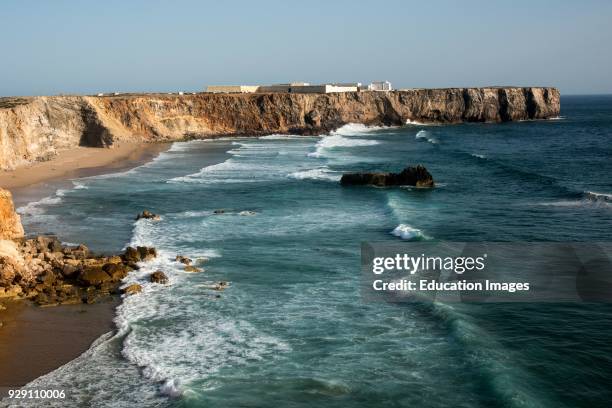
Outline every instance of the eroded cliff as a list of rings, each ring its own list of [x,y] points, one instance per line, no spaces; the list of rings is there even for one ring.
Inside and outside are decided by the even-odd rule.
[[[412,121],[428,123],[495,122],[550,118],[560,115],[560,96],[556,88],[453,88],[449,89],[421,89],[387,92],[361,92],[322,94],[297,94],[281,93],[259,94],[220,94],[172,95],[151,94],[141,95],[122,95],[109,97],[71,96],[38,97],[0,100],[0,169],[10,169],[37,160],[46,160],[62,149],[77,146],[109,147],[118,142],[151,142],[233,135],[258,135],[276,133],[321,134],[348,123],[399,125]]]

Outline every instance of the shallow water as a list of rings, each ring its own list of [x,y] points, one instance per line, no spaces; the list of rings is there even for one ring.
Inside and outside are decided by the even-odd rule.
[[[334,407],[407,406],[514,407],[607,406],[612,394],[608,381],[612,373],[612,308],[607,305],[399,305],[362,303],[359,293],[359,243],[365,241],[429,239],[459,241],[609,241],[612,224],[612,97],[564,97],[561,120],[512,123],[377,128],[349,125],[323,138],[282,136],[176,143],[152,162],[127,172],[76,180],[72,186],[20,209],[28,232],[56,232],[65,242],[87,242],[95,251],[118,251],[127,244],[154,245],[160,257],[127,279],[143,283],[145,293],[127,298],[117,311],[118,334],[101,339],[87,354],[30,385],[69,389],[72,406],[123,406],[129,403],[148,406],[316,406]],[[417,162],[426,165],[439,185],[433,190],[413,189],[341,188],[338,181],[342,172],[360,170],[396,171]],[[188,274],[173,260],[176,254],[210,258],[204,273]],[[145,283],[148,273],[161,268],[171,277],[169,288]],[[162,222],[132,221],[144,207],[162,216]],[[221,279],[232,283],[219,299],[206,285]]]

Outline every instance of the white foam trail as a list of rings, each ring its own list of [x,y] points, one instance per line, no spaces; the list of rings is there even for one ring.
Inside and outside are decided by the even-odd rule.
[[[391,231],[391,234],[401,238],[405,240],[409,240],[422,239],[426,238],[422,231],[411,226],[407,224],[399,224],[395,229]]]
[[[289,174],[289,177],[294,178],[300,180],[307,179],[318,180],[339,181],[341,177],[341,174],[333,171],[326,167],[317,168],[308,170],[300,171]]]
[[[273,135],[268,135],[259,137],[259,139],[264,140],[299,140],[309,138],[309,136],[290,135],[280,134],[271,134]]]
[[[482,154],[473,153],[469,154],[474,157],[482,159],[486,159],[486,155]]]
[[[557,207],[580,208],[612,208],[612,194],[588,191],[584,191],[582,199],[570,200],[564,200],[552,202],[545,202],[539,203],[537,205]]]

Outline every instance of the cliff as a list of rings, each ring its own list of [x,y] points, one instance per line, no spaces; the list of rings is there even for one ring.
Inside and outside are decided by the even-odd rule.
[[[348,123],[361,123],[371,125],[400,125],[410,121],[429,123],[494,122],[549,118],[558,116],[560,111],[560,96],[556,88],[453,88],[449,89],[420,89],[386,92],[360,92],[321,94],[300,94],[280,93],[258,94],[213,94],[179,95],[143,94],[106,97],[80,96],[62,96],[0,99],[0,169],[11,169],[33,161],[50,159],[61,149],[77,146],[109,147],[118,142],[152,142],[234,135],[259,135],[277,133],[308,134],[322,134]]]
[[[0,240],[13,240],[24,236],[24,230],[21,223],[20,216],[15,211],[12,199],[12,194],[8,191],[0,188]]]

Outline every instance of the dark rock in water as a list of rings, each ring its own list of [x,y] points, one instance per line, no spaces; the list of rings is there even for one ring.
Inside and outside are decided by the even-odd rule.
[[[192,262],[193,261],[189,258],[181,255],[177,255],[175,259],[178,262],[182,263],[186,265],[190,265]]]
[[[131,284],[126,287],[122,289],[122,293],[129,295],[140,293],[142,290],[142,286],[138,284],[134,283],[135,284]]]
[[[153,213],[147,210],[144,210],[143,212],[137,215],[136,220],[144,219],[148,219],[159,220],[161,219],[159,215]]]
[[[226,211],[223,209],[217,209],[212,212],[215,214],[224,214]]]
[[[362,185],[387,186],[405,186],[428,187],[434,187],[434,181],[432,176],[422,164],[415,167],[411,166],[407,167],[399,173],[385,173],[381,172],[369,173],[348,173],[343,175],[341,179],[341,185]]]
[[[161,271],[156,271],[150,275],[150,281],[153,283],[165,284],[168,283],[168,279],[166,275]]]
[[[123,255],[125,262],[130,263],[135,263],[140,261],[140,255],[139,251],[135,248],[131,247],[127,247]]]
[[[156,249],[154,247],[138,246],[137,249],[140,255],[140,259],[143,261],[147,261],[155,258],[157,255]]]
[[[190,265],[186,265],[184,269],[185,272],[192,272],[196,273],[198,272],[202,272],[203,270],[204,269],[200,268]]]
[[[157,256],[157,252],[154,247],[138,246],[137,248],[127,247],[123,255],[123,260],[129,265],[134,264],[141,261],[147,261],[152,259]]]

